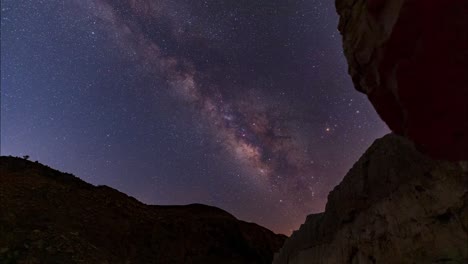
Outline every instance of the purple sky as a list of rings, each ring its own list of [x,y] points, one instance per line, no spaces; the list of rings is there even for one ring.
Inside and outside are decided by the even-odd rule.
[[[258,223],[277,232],[288,234],[304,221],[307,214],[323,211],[328,192],[336,185],[373,140],[389,132],[365,97],[352,87],[341,45],[341,37],[336,29],[338,20],[332,1],[319,0],[295,1],[266,0],[254,1],[93,0],[48,1],[28,0],[2,0],[1,27],[1,155],[25,155],[60,170],[72,173],[90,183],[108,185],[149,204],[177,204],[202,203],[217,206],[230,212],[240,219]]]

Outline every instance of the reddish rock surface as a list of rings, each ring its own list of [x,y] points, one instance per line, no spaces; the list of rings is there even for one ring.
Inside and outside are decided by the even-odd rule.
[[[288,238],[281,250],[275,255],[274,264],[295,264],[358,263],[362,264],[425,263],[468,263],[468,194],[467,190],[468,168],[468,20],[468,1],[462,0],[335,0],[340,19],[339,29],[343,36],[344,52],[348,61],[350,74],[357,90],[366,94],[381,117],[396,134],[390,134],[376,141],[346,175],[341,183],[329,194],[325,212],[308,216],[305,223]]]
[[[468,2],[464,0],[441,1],[437,0],[337,0],[336,4],[340,19],[339,29],[343,36],[344,51],[349,64],[349,70],[356,88],[367,95],[381,117],[394,132],[404,135],[415,142],[420,149],[437,159],[456,160],[468,160],[468,18]]]

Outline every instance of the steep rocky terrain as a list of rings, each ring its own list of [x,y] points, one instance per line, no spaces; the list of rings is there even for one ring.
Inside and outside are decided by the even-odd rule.
[[[381,117],[394,132],[407,137],[417,144],[418,148],[438,159],[455,160],[468,160],[468,21],[468,5],[466,0],[452,0],[448,1],[434,0],[336,0],[336,8],[340,16],[339,29],[343,37],[343,47],[349,66],[349,71],[356,89],[366,94]]]
[[[348,173],[343,180],[329,195],[325,213],[309,215],[305,223],[286,242],[280,253],[275,256],[274,264],[331,263],[468,263],[468,173],[460,164],[433,160],[418,151],[408,139],[392,134],[378,140],[373,144]]]
[[[273,255],[283,244],[285,236],[278,235],[256,224],[240,221],[228,213],[218,208],[198,204],[183,206],[155,206],[143,204],[135,199],[106,186],[95,187],[69,174],[62,173],[45,166],[22,159],[10,157],[0,157],[0,263],[51,263],[225,263],[271,263]]]
[[[436,0],[336,0],[337,11],[340,16],[339,29],[343,37],[343,47],[349,66],[349,71],[356,89],[366,94],[378,113],[394,133],[376,141],[353,167],[340,183],[329,195],[325,212],[308,216],[304,224],[287,240],[279,253],[275,255],[274,264],[359,263],[468,263],[468,56],[468,6],[465,0],[442,1]]]

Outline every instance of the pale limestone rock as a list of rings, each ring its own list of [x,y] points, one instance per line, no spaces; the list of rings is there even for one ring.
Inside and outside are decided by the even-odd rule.
[[[419,152],[408,139],[391,134],[375,142],[347,174],[343,180],[329,195],[329,200],[324,213],[308,216],[306,221],[286,242],[280,252],[276,254],[273,264],[284,264],[379,263],[468,263],[468,211],[467,174],[457,162],[436,161]]]

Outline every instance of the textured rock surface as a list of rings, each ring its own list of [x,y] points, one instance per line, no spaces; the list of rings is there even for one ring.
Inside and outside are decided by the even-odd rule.
[[[339,29],[343,36],[344,51],[349,65],[349,70],[356,88],[367,95],[381,117],[394,132],[408,137],[418,144],[418,148],[423,150],[434,158],[453,160],[468,160],[468,18],[468,5],[466,0],[452,0],[448,1],[434,0],[335,0],[340,19]]]
[[[62,173],[39,164],[16,158],[0,157],[0,263],[49,263],[189,263],[271,263],[273,255],[283,244],[285,236],[277,235],[266,229],[255,224],[240,221],[221,209],[202,205],[176,206],[154,206],[146,205],[113,189],[104,186],[96,187],[86,183],[71,175]]]
[[[467,184],[468,176],[459,163],[445,162],[437,162],[416,150],[410,141],[402,137],[392,134],[376,141],[352,168],[341,183],[331,193],[324,213],[309,216],[304,224],[285,243],[279,254],[275,256],[274,264],[357,263],[468,263],[468,199]]]

